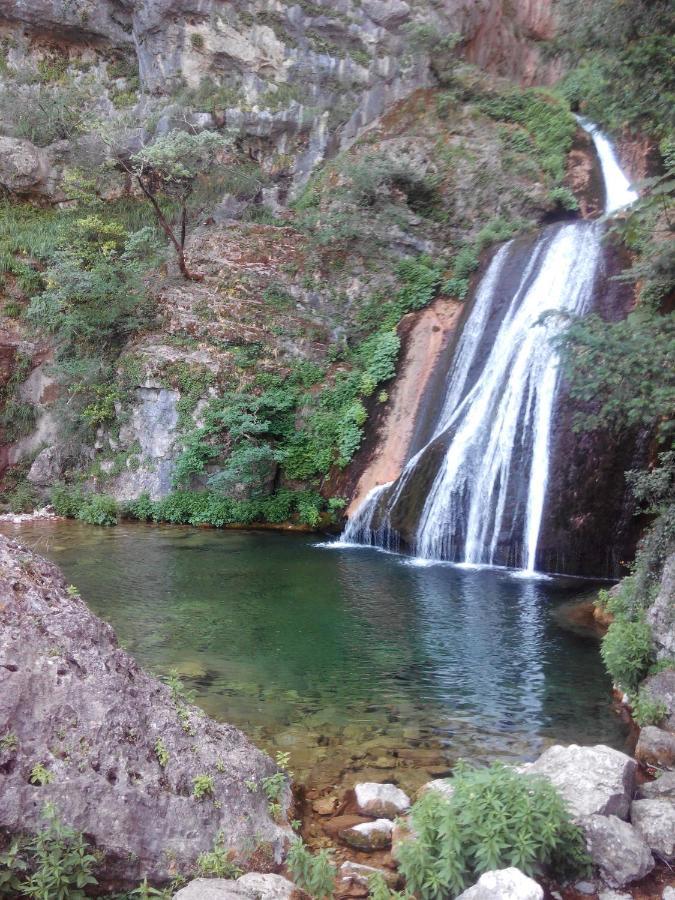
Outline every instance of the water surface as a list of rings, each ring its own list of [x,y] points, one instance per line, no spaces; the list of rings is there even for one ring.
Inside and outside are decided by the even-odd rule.
[[[264,532],[198,530],[166,526],[123,525],[109,529],[61,521],[12,526],[4,523],[2,529],[58,563],[95,612],[113,624],[120,641],[146,668],[162,676],[175,667],[197,693],[197,701],[210,715],[242,727],[261,747],[290,750],[296,775],[318,785],[366,777],[393,778],[412,787],[448,769],[458,757],[520,759],[535,756],[551,739],[624,746],[625,731],[610,707],[610,683],[603,670],[596,643],[559,626],[552,613],[587,585],[579,581],[514,577],[505,570],[469,569],[445,564],[418,566],[412,560],[368,549],[326,549],[310,536]]]

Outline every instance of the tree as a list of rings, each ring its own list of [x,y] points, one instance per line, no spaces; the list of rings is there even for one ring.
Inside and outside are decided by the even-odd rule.
[[[202,277],[189,271],[185,257],[185,246],[189,222],[200,210],[199,204],[194,203],[197,179],[211,170],[218,154],[228,143],[224,136],[208,131],[196,133],[174,130],[160,137],[130,156],[123,153],[117,155],[119,164],[135,181],[152,206],[159,224],[176,252],[181,273],[188,280],[200,281]],[[161,199],[177,208],[177,222],[161,204]]]

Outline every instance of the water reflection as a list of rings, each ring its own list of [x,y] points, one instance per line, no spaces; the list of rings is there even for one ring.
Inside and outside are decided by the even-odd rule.
[[[39,522],[17,528],[5,524],[2,528],[56,561],[98,614],[112,622],[122,643],[147,667],[161,675],[176,667],[197,691],[198,700],[210,714],[241,726],[265,746],[290,747],[299,773],[339,763],[363,745],[363,767],[391,757],[398,767],[409,750],[440,748],[448,760],[459,755],[521,757],[535,754],[548,737],[623,746],[624,732],[609,708],[609,686],[595,644],[559,627],[550,612],[575,589],[558,580],[518,580],[503,570],[469,570],[447,565],[416,567],[404,559],[372,550],[326,550],[302,535],[207,531],[138,525],[99,530],[76,523]]]

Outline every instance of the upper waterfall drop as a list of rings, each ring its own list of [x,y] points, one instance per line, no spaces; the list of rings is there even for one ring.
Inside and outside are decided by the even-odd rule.
[[[618,211],[630,205],[638,199],[638,194],[632,189],[629,181],[621,169],[613,146],[609,140],[594,123],[582,116],[575,116],[582,128],[591,136],[600,161],[606,196],[605,207],[604,211],[606,216]]]
[[[374,488],[347,524],[342,540],[407,551],[424,559],[442,559],[474,565],[505,565],[534,573],[551,466],[551,436],[560,379],[555,339],[564,329],[569,316],[583,315],[592,308],[594,287],[601,267],[603,222],[580,221],[543,228],[534,242],[516,238],[498,249],[480,283],[455,350],[442,401],[430,439],[406,464],[397,481]],[[607,214],[635,199],[606,138],[592,125],[607,191]]]

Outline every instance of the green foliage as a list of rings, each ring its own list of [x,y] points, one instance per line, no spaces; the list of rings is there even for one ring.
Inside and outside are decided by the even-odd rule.
[[[636,696],[632,701],[632,716],[641,728],[650,725],[659,725],[661,721],[665,718],[668,712],[667,706],[662,702],[653,699],[650,694],[645,688],[641,688]]]
[[[514,123],[524,128],[532,140],[539,165],[555,183],[561,182],[564,176],[566,156],[571,146],[576,127],[576,123],[567,106],[552,94],[537,89],[515,90],[506,93],[481,98],[478,105],[483,112],[495,119]]]
[[[43,786],[51,783],[54,779],[54,774],[41,763],[37,763],[32,769],[29,778],[30,783],[37,786]]]
[[[18,748],[18,740],[17,735],[13,732],[7,732],[0,740],[0,752],[5,752],[14,753]]]
[[[204,774],[201,774],[194,777],[192,780],[193,787],[192,792],[192,796],[199,801],[208,796],[213,796],[214,788],[215,786],[213,776]]]
[[[486,871],[513,866],[532,876],[544,865],[559,874],[564,871],[583,871],[589,863],[581,830],[572,823],[562,800],[549,781],[521,775],[499,764],[486,769],[472,769],[460,764],[452,781],[454,792],[450,800],[430,790],[415,804],[411,812],[414,837],[402,843],[399,855],[399,868],[406,878],[407,890],[426,900],[432,900],[459,893]]]
[[[293,877],[294,882],[316,900],[322,900],[333,896],[335,889],[336,868],[332,863],[330,852],[323,849],[313,856],[303,844],[301,839],[297,838],[292,842],[287,855],[286,863]]]
[[[415,259],[404,259],[398,264],[396,274],[403,285],[398,293],[396,313],[399,317],[407,312],[421,309],[429,303],[437,294],[441,280],[442,268],[426,256],[421,256]]]
[[[98,884],[92,873],[98,860],[89,850],[82,835],[60,822],[55,807],[46,803],[42,813],[47,825],[33,838],[14,840],[7,851],[0,853],[0,892],[5,896],[23,895],[36,900],[85,900],[89,887]]]
[[[158,762],[161,768],[166,768],[170,759],[170,756],[165,744],[160,736],[155,742],[154,749]]]
[[[564,186],[557,186],[549,192],[549,199],[558,206],[565,210],[571,211],[575,211],[579,209],[578,202],[572,190]]]
[[[601,654],[607,670],[614,682],[627,692],[635,691],[640,681],[647,675],[652,659],[651,629],[641,614],[631,620],[625,615],[618,615],[611,624],[602,642]]]
[[[76,516],[80,520],[92,525],[105,526],[113,526],[118,524],[118,508],[116,500],[112,497],[104,495],[95,494],[86,495],[83,503],[78,510]]]
[[[233,861],[233,853],[225,847],[223,834],[219,833],[212,850],[200,854],[197,861],[197,873],[199,877],[209,878],[237,879],[244,871]]]
[[[595,314],[573,321],[561,341],[562,356],[566,373],[570,379],[572,397],[583,404],[575,419],[576,430],[610,429],[618,436],[623,430],[639,426],[651,427],[657,422],[664,438],[673,431],[675,403],[675,372],[671,364],[675,355],[675,312],[664,316],[650,308],[638,307],[624,320],[608,323]]]
[[[262,779],[261,786],[268,802],[268,810],[273,819],[279,818],[282,810],[281,801],[285,789],[289,782],[293,778],[293,774],[287,770],[290,757],[289,753],[277,752],[276,757],[276,762],[279,770],[273,774]]]
[[[29,434],[34,430],[37,418],[36,408],[32,403],[14,399],[9,399],[0,413],[0,427],[3,433],[4,442],[12,443]]]

